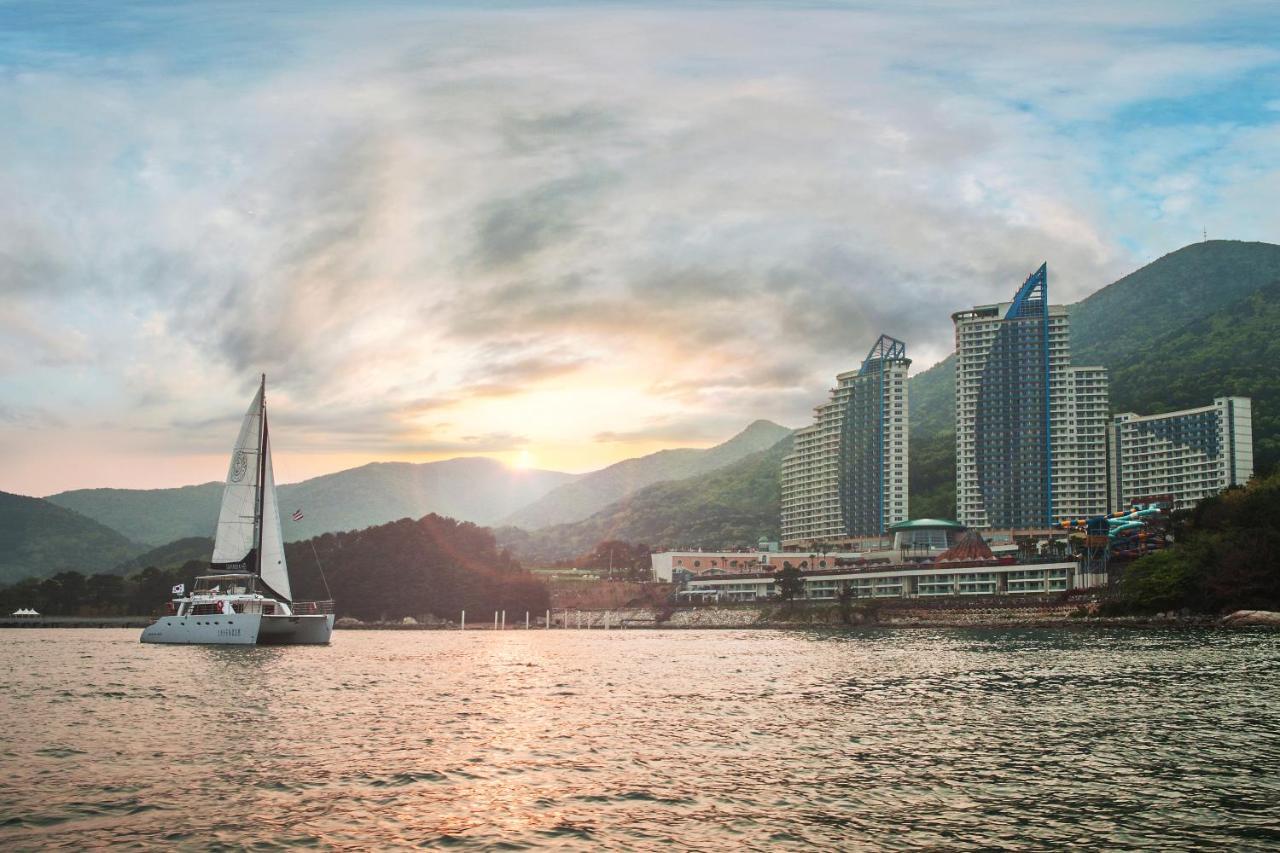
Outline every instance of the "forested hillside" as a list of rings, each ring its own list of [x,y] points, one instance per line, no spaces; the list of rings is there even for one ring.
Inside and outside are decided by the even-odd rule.
[[[48,496],[45,500],[86,516],[132,540],[150,546],[162,545],[184,537],[211,536],[215,529],[223,491],[223,483],[210,483],[165,489],[125,489],[101,488],[73,490]]]
[[[1238,609],[1280,610],[1280,472],[1258,478],[1243,488],[1233,488],[1200,503],[1195,509],[1175,520],[1176,547],[1138,559],[1124,570],[1118,587],[1105,609],[1112,613],[1149,613],[1186,608],[1199,613],[1227,612]]]
[[[207,565],[211,559],[215,540],[209,537],[188,537],[177,540],[147,551],[129,559],[116,566],[112,571],[121,575],[129,575],[148,567],[164,569],[179,567],[192,561]]]
[[[586,475],[549,493],[539,500],[508,517],[504,523],[530,530],[582,520],[650,485],[661,482],[684,480],[729,466],[750,455],[770,448],[790,433],[789,429],[765,420],[758,420],[727,441],[707,449],[681,448],[661,451],[641,457],[623,461]]]
[[[706,475],[649,486],[579,522],[551,527],[530,533],[513,528],[498,528],[495,535],[527,564],[561,560],[589,553],[600,541],[617,540],[666,547],[754,547],[762,537],[776,540],[780,532],[780,488],[779,471],[782,459],[790,450],[792,441],[790,435],[767,450],[756,453]]]
[[[1149,343],[1140,357],[1119,363],[1111,372],[1113,408],[1147,414],[1206,405],[1216,396],[1231,395],[1252,397],[1255,465],[1259,472],[1272,470],[1280,461],[1280,279],[1205,318],[1192,322]]]
[[[295,599],[326,598],[327,592],[319,565],[337,603],[337,613],[369,620],[398,620],[406,616],[457,619],[462,608],[477,616],[505,608],[511,614],[545,610],[549,600],[545,586],[497,547],[491,530],[430,514],[416,521],[406,519],[353,532],[323,535],[312,541],[287,544],[286,551]],[[183,582],[190,590],[194,578],[208,570],[208,554],[179,566],[149,565],[125,577],[115,574],[66,571],[47,578],[26,580],[0,588],[0,608],[33,607],[45,615],[142,615],[155,612],[170,599],[171,586]],[[169,559],[194,544],[185,540],[152,552],[159,560]]]
[[[0,492],[0,584],[28,577],[43,577],[64,570],[73,570],[89,573],[108,570],[140,551],[142,547],[95,521],[41,499]]]

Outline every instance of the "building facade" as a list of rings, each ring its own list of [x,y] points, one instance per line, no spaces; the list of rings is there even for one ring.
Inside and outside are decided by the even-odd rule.
[[[908,419],[907,374],[910,363],[903,342],[882,334],[858,370],[841,373],[827,403],[815,408],[815,424],[796,432],[793,450],[783,461],[781,478],[782,498],[782,540],[784,548],[810,542],[835,542],[883,534],[890,525],[908,518]]]
[[[956,329],[956,398],[957,520],[973,528],[1035,529],[1048,527],[1062,518],[1105,513],[1107,501],[1106,436],[1109,399],[1107,372],[1103,367],[1072,367],[1069,318],[1065,306],[1049,305],[1047,266],[1043,264],[1018,290],[1012,302],[980,306],[951,315]]]
[[[1186,509],[1228,487],[1247,483],[1253,474],[1251,399],[1243,397],[1218,397],[1209,406],[1148,416],[1126,413],[1117,414],[1108,428],[1111,511],[1121,511],[1135,503],[1168,496],[1174,500],[1171,509]]]
[[[655,581],[671,582],[682,573],[694,576],[706,574],[732,574],[760,571],[766,565],[768,553],[755,551],[713,551],[690,550],[653,552],[650,556],[652,576]]]
[[[810,600],[836,600],[846,588],[854,598],[926,598],[942,596],[1016,595],[1062,593],[1072,589],[1087,589],[1105,584],[1105,575],[1084,575],[1076,562],[1063,560],[1028,564],[1002,563],[990,565],[917,565],[903,564],[868,570],[846,571],[838,570],[809,572],[803,576],[804,590],[802,598]],[[704,577],[695,578],[688,583],[684,594],[714,596],[716,600],[748,602],[773,598],[778,594],[777,576],[768,572],[751,575]]]

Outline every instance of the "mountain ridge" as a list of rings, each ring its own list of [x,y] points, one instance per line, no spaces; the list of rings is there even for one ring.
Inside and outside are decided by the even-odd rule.
[[[504,526],[538,529],[581,520],[641,489],[659,482],[680,480],[714,471],[775,444],[793,431],[765,419],[757,419],[726,441],[709,448],[673,448],[618,462],[555,489],[531,504],[507,516],[502,522]]]
[[[500,544],[510,548],[522,561],[547,562],[579,557],[604,539],[616,539],[658,547],[714,548],[725,547],[755,547],[762,536],[775,541],[779,534],[781,499],[779,467],[794,443],[790,433],[775,444],[700,476],[651,484],[581,520],[531,531],[513,527],[499,527],[494,532]]]
[[[296,541],[326,532],[358,529],[407,517],[418,518],[433,512],[479,523],[489,523],[579,475],[553,471],[513,469],[488,457],[462,457],[428,463],[376,462],[277,487],[286,541]],[[161,546],[181,538],[213,536],[223,492],[223,483],[212,482],[168,489],[125,489],[103,488],[73,490],[48,496],[46,501],[86,516],[145,546]],[[296,509],[302,509],[303,519],[297,523],[287,517]]]

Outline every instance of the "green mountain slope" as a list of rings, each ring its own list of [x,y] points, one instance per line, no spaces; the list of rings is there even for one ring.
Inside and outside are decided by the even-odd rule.
[[[148,567],[163,569],[177,568],[193,560],[207,564],[211,558],[214,542],[210,537],[187,537],[166,544],[150,550],[124,561],[113,569],[114,574],[129,575]]]
[[[180,538],[213,536],[223,492],[223,484],[211,482],[178,488],[145,490],[100,488],[75,490],[48,496],[46,500],[91,518],[134,541],[153,546],[165,544]]]
[[[1280,278],[1275,282],[1214,313],[1164,335],[1147,345],[1140,357],[1132,357],[1111,368],[1113,409],[1148,414],[1206,405],[1216,396],[1234,395],[1252,397],[1255,465],[1257,472],[1268,471],[1280,463]]]
[[[461,610],[467,610],[474,620],[479,614],[507,609],[512,620],[525,609],[537,614],[549,607],[547,587],[497,547],[492,530],[432,514],[417,520],[404,519],[363,530],[324,535],[307,542],[289,543],[286,552],[295,595],[301,599],[325,597],[330,592],[336,601],[337,613],[365,619],[396,619],[432,615],[457,621]],[[315,566],[317,553],[323,565],[323,581]]]
[[[671,449],[623,461],[586,475],[549,493],[539,500],[509,516],[504,524],[530,529],[537,529],[586,519],[602,509],[646,487],[659,482],[683,480],[717,470],[774,445],[792,431],[766,420],[757,420],[728,441],[708,449]]]
[[[1142,396],[1131,396],[1138,384],[1115,381],[1121,373],[1131,369],[1159,383],[1161,376],[1195,364],[1196,356],[1172,350],[1163,351],[1158,361],[1150,350],[1156,342],[1195,322],[1223,313],[1219,333],[1229,337],[1235,334],[1227,322],[1236,302],[1280,279],[1280,246],[1261,242],[1211,241],[1189,245],[1160,258],[1071,306],[1073,364],[1102,364],[1112,371],[1112,411],[1138,411],[1146,415],[1164,409],[1146,408]],[[911,514],[950,517],[954,514],[954,358],[950,357],[910,379],[911,457],[910,464]],[[1189,369],[1182,377],[1187,405],[1204,405],[1217,395],[1229,393],[1214,376]],[[1280,436],[1268,411],[1275,405],[1266,400],[1255,404],[1255,443],[1274,444]]]
[[[1193,244],[1166,255],[1094,293],[1071,308],[1073,360],[1077,365],[1102,364],[1115,371],[1129,358],[1145,354],[1147,343],[1206,315],[1222,310],[1262,287],[1280,279],[1280,244],[1218,240]]]
[[[46,577],[62,571],[75,570],[86,574],[108,570],[142,550],[140,546],[93,520],[41,499],[0,492],[0,583],[8,583],[28,577]]]
[[[555,471],[515,470],[489,458],[465,458],[429,463],[373,463],[277,488],[287,542],[331,531],[352,530],[407,517],[417,518],[435,512],[479,523],[491,523],[576,477]],[[171,489],[138,490],[120,489],[83,489],[48,496],[47,501],[75,511],[145,545],[158,546],[186,537],[210,537],[214,534],[223,490],[221,482]],[[303,509],[304,520],[295,523],[289,517],[295,509]]]
[[[766,450],[760,451],[705,475],[650,485],[578,522],[544,528],[530,533],[510,527],[495,530],[500,543],[510,548],[527,564],[571,558],[589,552],[600,540],[617,539],[659,547],[706,548],[755,546],[761,537],[775,539],[779,536],[780,510],[780,483],[778,475],[782,459],[791,449],[792,440],[790,435]]]

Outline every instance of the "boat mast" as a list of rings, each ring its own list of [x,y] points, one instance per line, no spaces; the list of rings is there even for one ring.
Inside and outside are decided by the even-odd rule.
[[[255,540],[254,547],[255,559],[254,574],[260,577],[262,562],[262,542],[263,508],[266,462],[267,425],[265,409],[265,372],[261,375],[260,398],[260,421],[258,475],[256,485],[254,524],[254,532]]]

